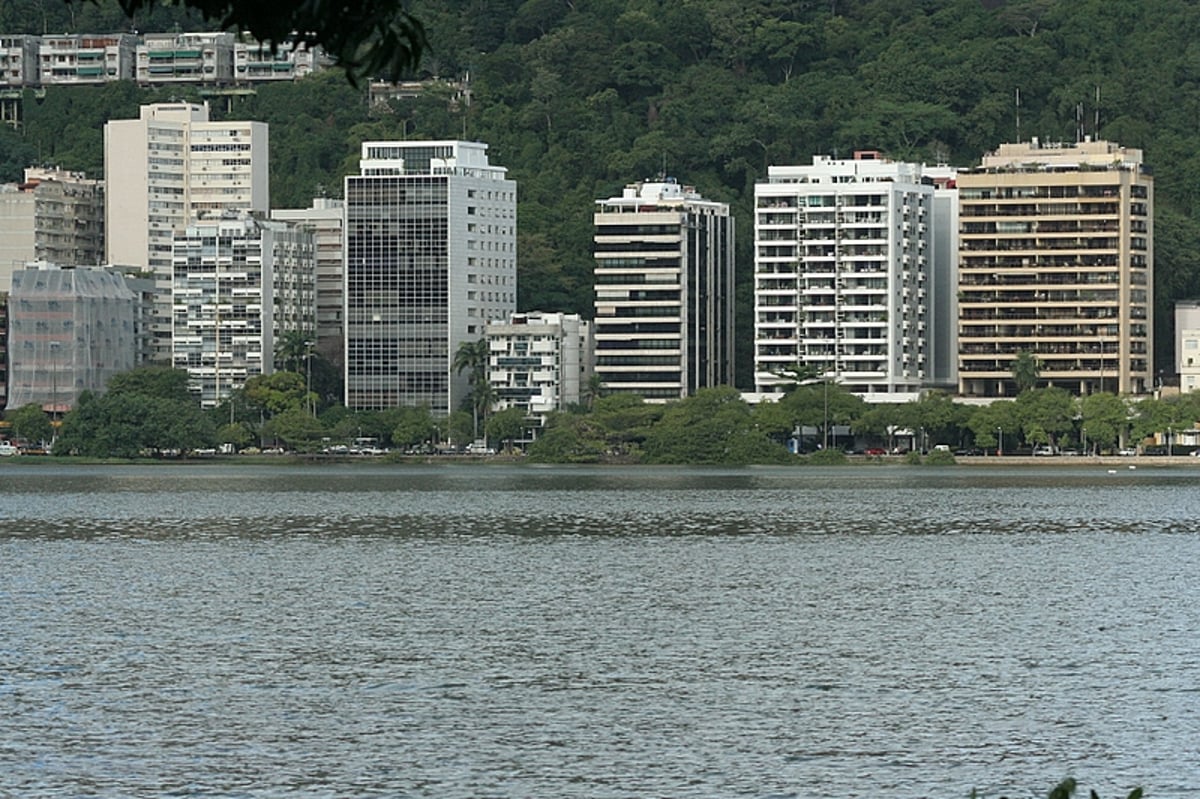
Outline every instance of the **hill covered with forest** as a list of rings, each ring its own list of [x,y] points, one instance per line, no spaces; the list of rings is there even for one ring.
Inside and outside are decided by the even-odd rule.
[[[431,40],[421,77],[469,81],[469,103],[448,84],[435,84],[420,97],[371,108],[366,95],[335,72],[287,85],[263,86],[256,95],[214,105],[214,116],[259,118],[270,123],[272,204],[277,207],[307,206],[313,194],[341,195],[342,175],[355,171],[359,143],[366,138],[472,138],[489,143],[491,161],[507,167],[519,186],[519,306],[591,313],[591,215],[595,199],[619,193],[623,184],[664,173],[696,187],[705,197],[732,203],[738,222],[740,375],[750,374],[753,187],[771,164],[807,164],[813,155],[875,148],[896,159],[971,165],[1001,142],[1019,138],[1074,141],[1082,132],[1143,150],[1156,179],[1156,368],[1173,372],[1172,311],[1174,299],[1200,296],[1200,5],[1186,0],[821,0],[440,0],[413,4]],[[102,174],[102,125],[107,118],[135,116],[139,103],[200,95],[180,87],[152,90],[117,84],[102,88],[59,88],[26,98],[24,127],[0,131],[0,179],[14,180],[26,164],[45,163]]]

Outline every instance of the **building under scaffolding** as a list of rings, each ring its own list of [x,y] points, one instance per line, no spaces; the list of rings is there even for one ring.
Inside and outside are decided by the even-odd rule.
[[[136,298],[119,273],[96,267],[63,268],[40,263],[14,272],[8,302],[9,332],[9,372],[7,408],[14,409],[34,402],[56,417],[70,410],[83,390],[102,392],[113,375],[134,368],[137,359]]]

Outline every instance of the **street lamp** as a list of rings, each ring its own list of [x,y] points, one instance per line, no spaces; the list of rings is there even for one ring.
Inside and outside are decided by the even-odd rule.
[[[306,348],[306,403],[308,404],[310,415],[315,416],[315,409],[312,402],[311,391],[311,370],[312,348],[315,342],[307,339],[304,343]]]
[[[998,444],[997,455],[1002,457],[1003,453],[1003,428],[998,426]]]
[[[824,411],[823,434],[824,443],[823,448],[828,451],[829,443],[829,416],[828,393],[829,382],[827,374],[823,380],[824,390]]]
[[[58,353],[62,345],[61,341],[50,341],[49,346],[52,356],[52,377],[51,408],[52,444],[56,439],[57,429],[55,422],[57,418],[58,406],[58,366],[59,357]]]

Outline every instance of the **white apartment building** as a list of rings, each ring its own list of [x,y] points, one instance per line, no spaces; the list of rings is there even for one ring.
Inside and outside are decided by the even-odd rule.
[[[84,174],[56,169],[26,168],[22,183],[0,185],[0,290],[8,290],[13,271],[31,262],[46,262],[69,266],[97,265],[104,261],[104,188],[102,182],[87,178]]]
[[[606,392],[634,393],[653,403],[685,398],[700,388],[734,384],[733,314],[734,224],[728,204],[706,200],[692,188],[667,179],[626,185],[621,196],[597,201],[594,216],[595,299],[594,330],[596,354],[595,372]]]
[[[140,85],[186,83],[229,84],[233,82],[235,33],[227,32],[189,32],[177,33],[145,34],[141,43],[137,45],[135,78]]]
[[[247,121],[210,121],[208,106],[189,103],[167,103],[142,106],[137,120],[110,120],[104,128],[106,261],[110,264],[150,271],[160,283],[163,298],[153,332],[153,361],[170,362],[171,311],[169,299],[172,273],[173,234],[204,213],[257,212],[264,215],[269,211],[268,132],[266,123]]]
[[[206,409],[217,406],[250,377],[272,373],[276,340],[289,331],[312,331],[315,321],[315,247],[313,231],[281,222],[260,220],[241,213],[198,219],[174,236],[172,307],[173,332],[172,365],[189,373],[189,386]]]
[[[495,394],[494,410],[501,411],[514,407],[520,408],[540,426],[549,413],[584,400],[592,372],[593,351],[590,325],[577,314],[534,312],[511,314],[507,320],[489,322],[486,332],[489,356],[488,375]]]
[[[1200,300],[1182,300],[1176,302],[1174,310],[1176,371],[1179,377],[1181,393],[1187,393],[1200,389]]]
[[[44,263],[17,270],[12,277],[12,289],[8,299],[9,332],[8,347],[10,365],[7,404],[10,410],[35,402],[56,417],[70,410],[81,392],[86,390],[102,392],[113,375],[132,369],[136,364],[137,342],[136,322],[137,299],[119,273],[99,267],[64,268]]]
[[[345,275],[344,268],[344,229],[345,213],[344,202],[340,199],[314,198],[312,206],[306,209],[275,209],[271,211],[271,218],[310,228],[315,235],[316,253],[316,326],[315,331],[316,351],[339,369],[343,368],[345,299],[344,294]]]
[[[48,35],[41,38],[38,56],[41,85],[94,85],[108,82],[133,79],[137,40],[137,35],[126,33],[109,34]]]
[[[787,372],[804,367],[866,398],[884,401],[912,398],[924,387],[950,381],[949,374],[938,374],[934,367],[940,337],[935,336],[935,309],[947,309],[933,298],[938,277],[948,286],[952,261],[947,256],[943,270],[934,269],[935,180],[949,186],[942,169],[926,176],[921,164],[891,162],[868,150],[846,160],[814,155],[812,166],[771,166],[767,182],[755,186],[755,388],[762,394],[779,393],[795,380]],[[941,207],[948,215],[954,203],[947,201]],[[948,371],[950,360],[948,353],[940,361]]]
[[[1010,368],[1018,353],[1029,352],[1041,362],[1040,384],[1058,386],[1076,395],[1102,391],[1142,395],[1153,388],[1153,179],[1142,163],[1142,151],[1090,139],[1073,143],[1042,143],[1034,141],[1002,145],[975,169],[960,171],[957,178],[960,199],[959,308],[959,392],[965,396],[1000,397],[1016,394]]]
[[[304,45],[291,42],[279,42],[273,53],[270,46],[252,40],[236,42],[234,46],[234,79],[238,84],[278,81],[289,81],[304,77],[323,68],[323,56],[320,48],[310,49]]]
[[[346,225],[345,268],[345,343],[346,407],[353,409],[383,409],[396,406],[427,405],[436,415],[446,415],[458,409],[468,394],[467,374],[455,374],[451,364],[461,343],[482,339],[488,321],[505,319],[516,310],[516,184],[506,177],[506,169],[489,163],[486,144],[461,141],[374,141],[362,143],[360,174],[345,178]]]
[[[20,88],[39,85],[38,56],[40,42],[39,37],[32,35],[17,35],[15,36],[0,36],[0,88]]]

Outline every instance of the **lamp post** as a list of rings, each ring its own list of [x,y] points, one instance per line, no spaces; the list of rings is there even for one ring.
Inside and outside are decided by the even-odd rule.
[[[58,409],[58,385],[59,351],[62,345],[60,341],[50,341],[49,348],[51,353],[52,369],[51,415],[52,436],[51,445],[56,440],[57,430],[56,424]]]
[[[827,374],[823,382],[824,388],[824,411],[823,434],[823,448],[828,451],[829,443],[829,418],[828,391],[829,383]]]
[[[997,455],[1002,457],[1003,453],[1003,431],[1002,427],[998,427],[998,444]]]
[[[315,416],[315,409],[312,402],[311,393],[311,370],[312,348],[315,342],[307,339],[304,343],[306,348],[306,402],[308,405],[310,415]]]

